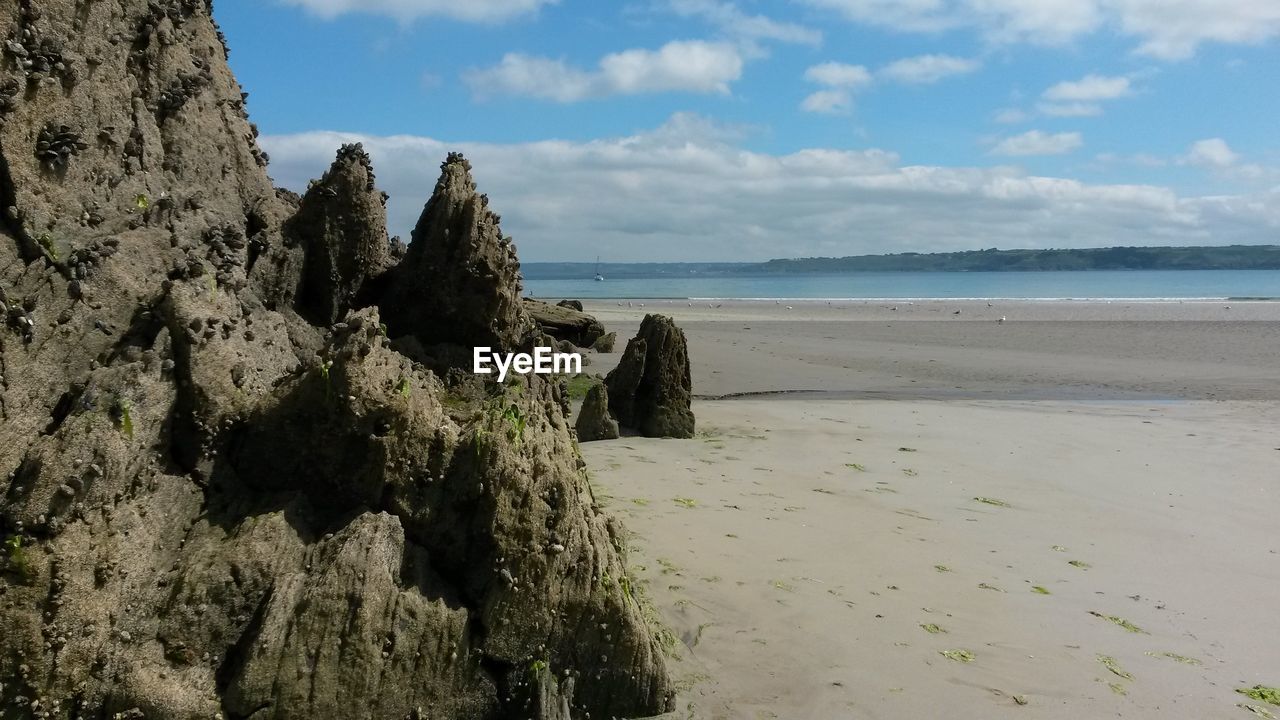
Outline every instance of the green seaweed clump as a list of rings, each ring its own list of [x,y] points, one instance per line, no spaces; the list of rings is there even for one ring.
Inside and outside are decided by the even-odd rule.
[[[1182,664],[1191,665],[1203,665],[1201,661],[1193,657],[1184,656],[1173,652],[1163,652],[1159,653],[1151,652],[1144,653],[1151,657],[1162,657],[1171,659]]]
[[[318,371],[324,383],[326,400],[332,399],[333,392],[330,374],[333,364],[333,360],[327,360],[317,366]]]
[[[972,652],[962,649],[954,649],[950,650],[939,651],[941,655],[951,660],[964,663],[970,663],[975,661],[976,657]]]
[[[1089,611],[1089,614],[1099,618],[1104,619],[1130,632],[1141,634],[1150,634],[1126,619],[1116,616],[1107,615],[1094,611]]]
[[[1046,588],[1042,586],[1036,585],[1037,586],[1032,586],[1031,591],[1034,593],[1044,595],[1051,595],[1052,593]]]
[[[580,374],[566,379],[565,384],[568,395],[571,399],[578,400],[584,399],[591,388],[600,381],[594,376],[584,374]]]
[[[37,242],[47,255],[50,260],[57,262],[59,258],[51,236],[47,233],[43,233],[36,238]]]
[[[930,634],[946,634],[948,631],[935,624],[929,623],[931,624],[921,624],[920,627]]]
[[[502,413],[502,418],[510,424],[508,431],[508,439],[513,441],[518,445],[523,441],[527,420],[520,408],[516,405],[512,404]]]
[[[6,552],[7,566],[6,570],[16,575],[23,584],[29,584],[35,580],[37,574],[28,555],[22,545],[22,538],[16,534],[5,539],[3,546]]]
[[[111,407],[111,413],[113,418],[119,426],[120,430],[130,439],[133,439],[134,433],[134,428],[131,416],[131,403],[125,398],[121,397],[117,397]]]
[[[974,500],[978,502],[998,507],[1008,508],[1012,506],[1004,501],[997,499],[986,497],[975,497]]]
[[[1133,676],[1128,672],[1123,669],[1113,657],[1103,655],[1099,655],[1097,660],[1111,672],[1117,676],[1127,680],[1133,680]]]
[[[1273,705],[1280,706],[1280,688],[1256,685],[1251,688],[1240,688],[1235,691],[1252,699]]]

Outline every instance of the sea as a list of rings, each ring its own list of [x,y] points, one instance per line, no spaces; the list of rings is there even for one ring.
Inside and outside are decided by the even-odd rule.
[[[1051,301],[1124,300],[1173,301],[1200,300],[1280,300],[1280,270],[1139,270],[1127,271],[957,272],[859,272],[836,274],[770,274],[752,275],[685,273],[665,273],[652,277],[623,277],[596,281],[589,273],[583,277],[538,278],[535,273],[526,274],[525,289],[531,296],[549,299],[793,299],[833,300],[1010,299]]]

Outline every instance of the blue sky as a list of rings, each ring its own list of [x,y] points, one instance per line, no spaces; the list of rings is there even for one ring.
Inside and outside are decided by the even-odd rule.
[[[1128,244],[1273,243],[1280,238],[1280,13],[1277,0],[647,0],[608,2],[579,0],[223,0],[215,8],[278,183],[298,190],[325,170],[340,142],[363,141],[388,192],[391,230],[406,237],[449,149],[466,151],[526,260],[588,260],[598,253],[614,261],[721,260],[999,247],[1059,247]]]

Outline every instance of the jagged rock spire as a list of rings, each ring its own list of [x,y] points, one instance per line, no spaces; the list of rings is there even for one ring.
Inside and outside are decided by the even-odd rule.
[[[285,232],[289,241],[301,246],[304,251],[302,282],[297,304],[302,315],[322,324],[335,323],[356,306],[356,299],[368,280],[387,270],[392,258],[386,227],[385,195],[376,189],[374,172],[368,155],[360,144],[345,145],[338,151],[336,160],[322,178],[311,185],[302,200],[299,210],[286,225]]]
[[[499,216],[488,209],[488,197],[478,193],[469,162],[460,153],[450,153],[441,167],[441,176],[414,230],[405,260],[396,271],[395,282],[382,309],[394,333],[415,335],[426,344],[445,343],[469,346],[483,345],[509,349],[519,346],[533,333],[533,324],[520,301],[522,286],[519,263],[511,240],[502,234]]]

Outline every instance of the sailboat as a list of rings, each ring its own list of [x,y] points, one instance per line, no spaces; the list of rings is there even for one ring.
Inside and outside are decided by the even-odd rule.
[[[597,256],[596,268],[595,270],[594,281],[601,282],[605,280],[605,278],[600,272],[600,265],[599,256]]]

